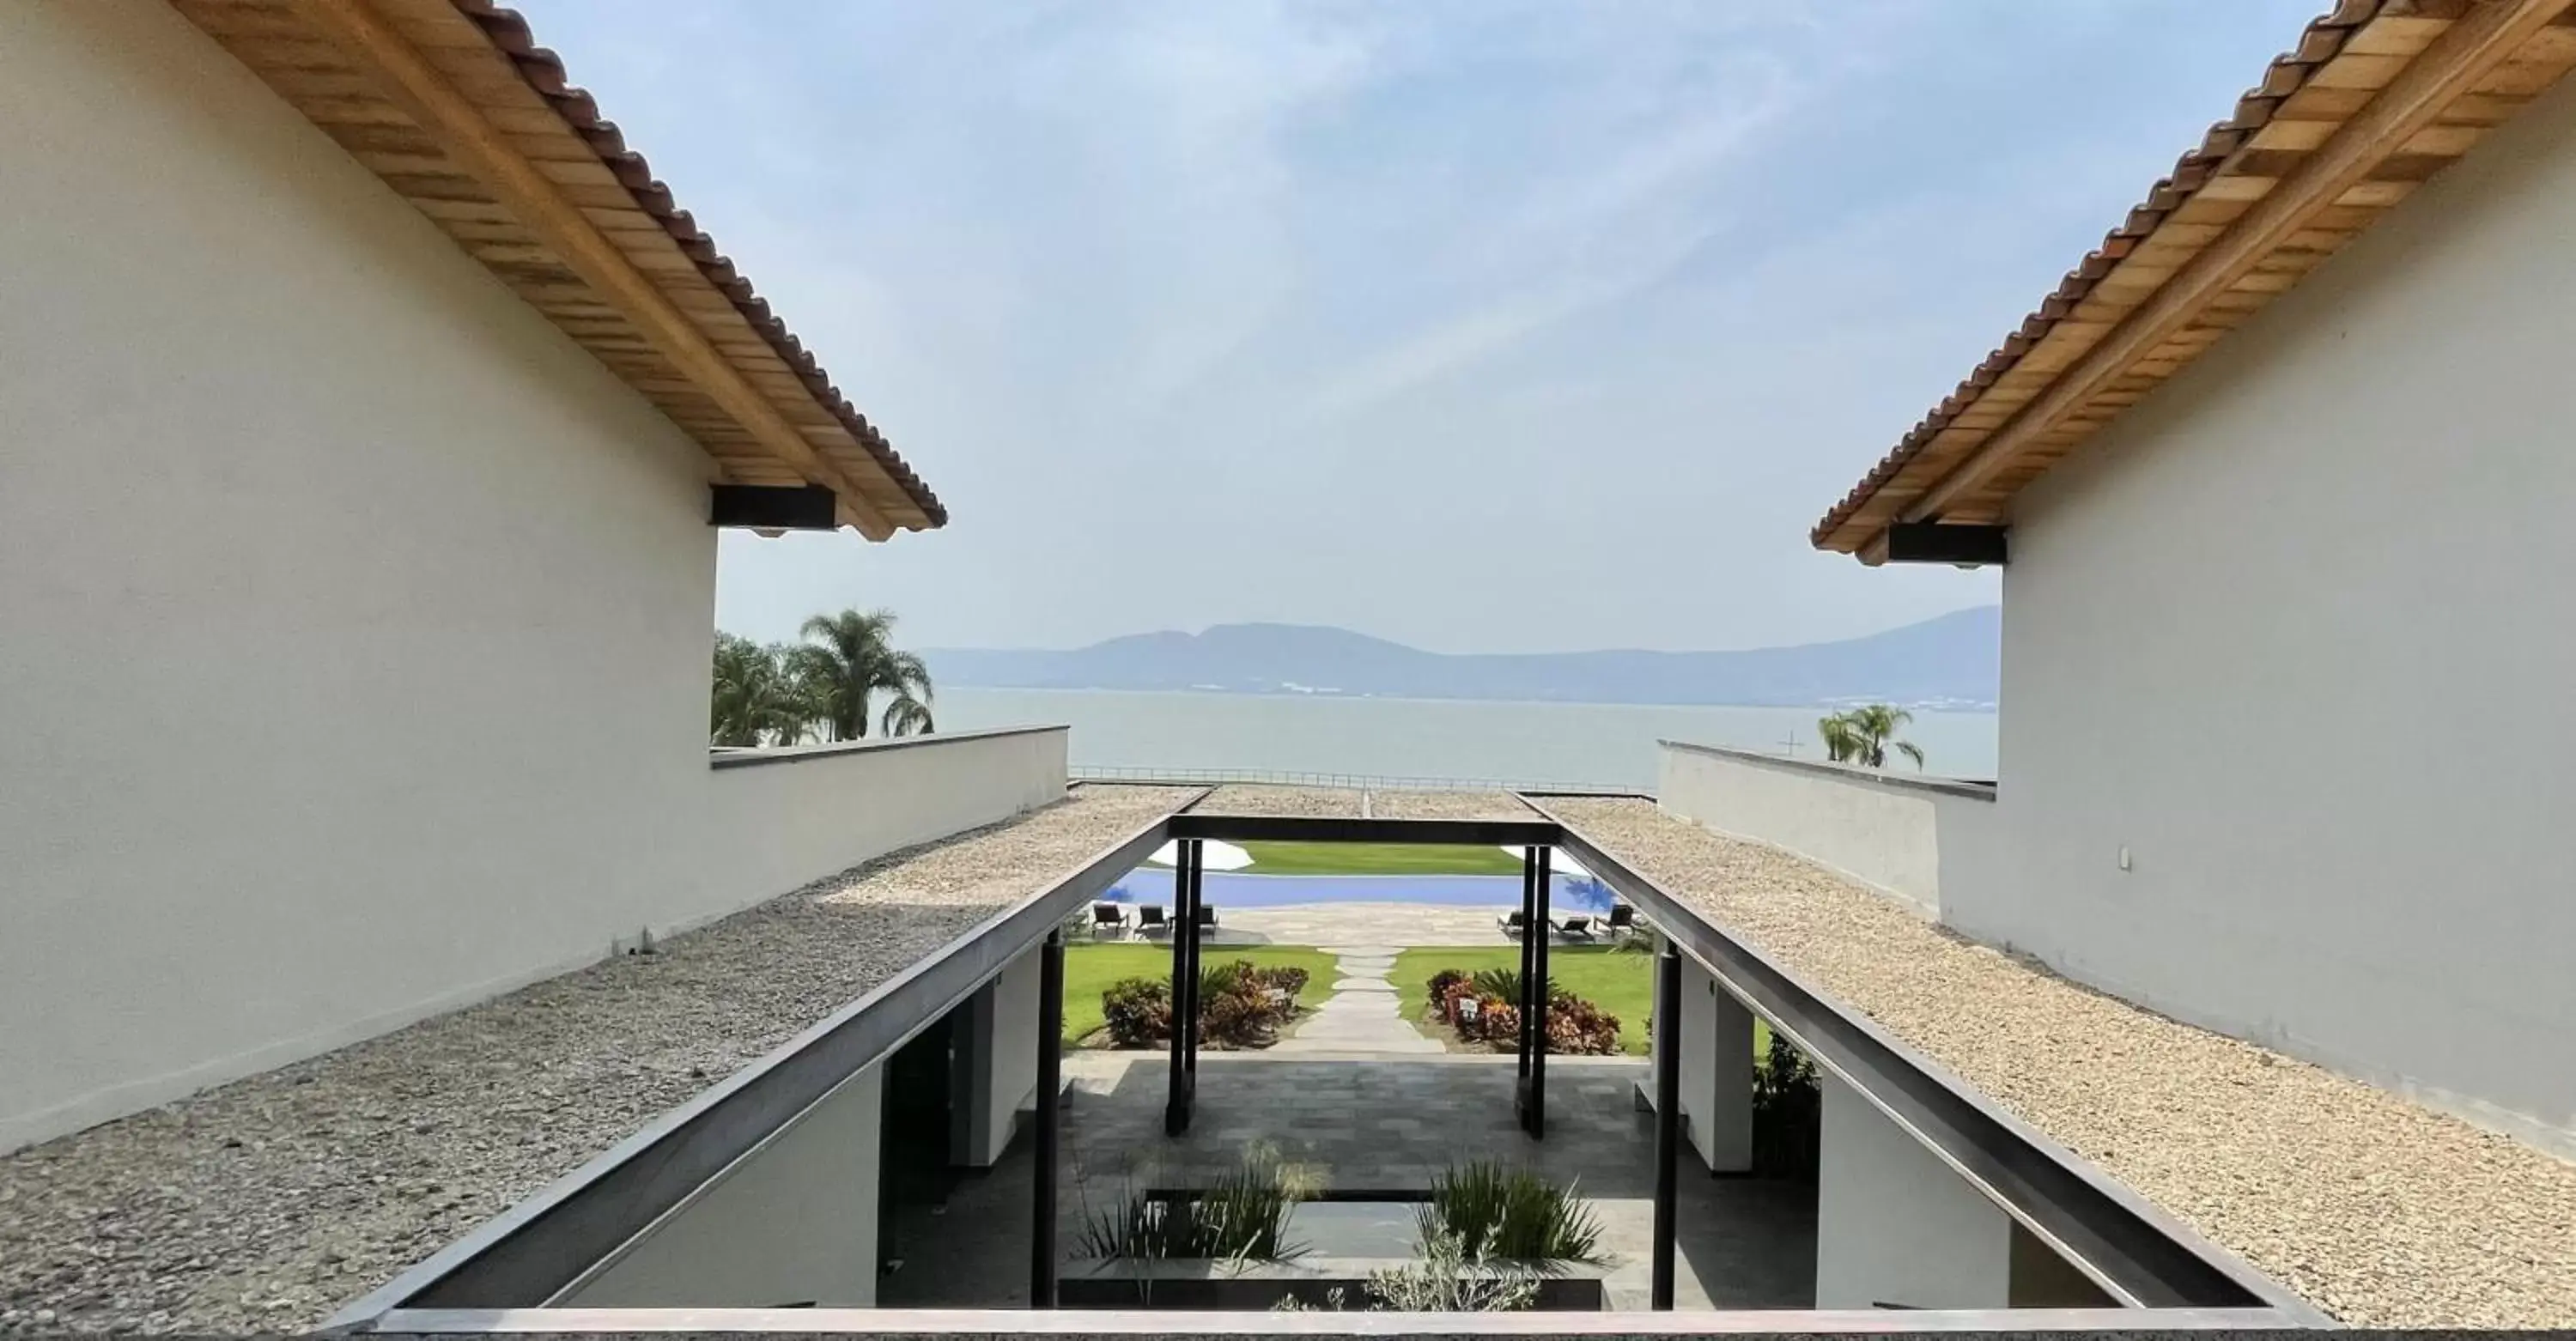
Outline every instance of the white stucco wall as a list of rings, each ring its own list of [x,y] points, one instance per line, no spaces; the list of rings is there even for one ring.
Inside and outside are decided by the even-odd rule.
[[[1917,1309],[1991,1309],[2010,1305],[2014,1224],[2008,1216],[1852,1088],[1829,1075],[1820,1077],[1822,1103],[1817,1218],[1817,1309],[1866,1309],[1883,1306]]]
[[[1068,731],[1053,729],[960,733],[719,758],[710,769],[702,744],[696,754],[703,791],[692,823],[714,864],[706,876],[740,888],[780,893],[885,852],[943,837],[1060,800],[1067,786]]]
[[[1942,911],[1962,931],[2034,953],[2062,971],[2153,1008],[2417,1093],[2567,1153],[2576,1153],[2576,911],[2565,848],[2576,718],[2576,621],[2566,617],[2576,541],[2566,501],[2576,493],[2565,362],[2576,261],[2576,88],[2558,89],[2029,491],[2019,503],[2005,584],[1999,837],[1974,872],[1944,871]]]
[[[991,1167],[1004,1156],[1017,1129],[1021,1113],[1035,1105],[1040,1038],[1039,1021],[1043,967],[1041,947],[1033,947],[1015,959],[960,1007],[955,1026],[964,1032],[955,1042],[953,1057],[965,1073],[954,1077],[952,1160],[967,1167]]]
[[[640,1236],[624,1254],[569,1296],[568,1306],[605,1308],[822,1306],[863,1307],[876,1303],[884,1086],[881,1066],[859,1072]]]
[[[55,1134],[348,1042],[596,958],[614,939],[701,922],[904,843],[988,821],[1062,792],[1062,737],[711,773],[704,744],[714,563],[703,453],[216,47],[157,0],[0,3],[0,464],[0,1149]]]
[[[1944,832],[1964,821],[1948,813],[1987,806],[1991,788],[1816,762],[1774,758],[1736,749],[1669,741],[1661,743],[1660,808],[1721,833],[1787,848],[1878,889],[1930,916],[1940,913]]]
[[[1688,1141],[1704,1166],[1718,1173],[1750,1170],[1752,1146],[1752,1092],[1755,1067],[1753,1015],[1741,1001],[1720,989],[1706,967],[1684,955],[1681,976],[1680,1105]]]

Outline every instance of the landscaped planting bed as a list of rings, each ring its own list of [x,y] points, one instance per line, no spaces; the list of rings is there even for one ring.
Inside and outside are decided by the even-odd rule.
[[[1581,1008],[1551,1011],[1551,1052],[1646,1053],[1653,992],[1653,955],[1623,948],[1578,945],[1550,947],[1551,987]],[[1463,1028],[1455,1022],[1460,1008],[1447,982],[1439,993],[1433,990],[1434,977],[1451,972],[1472,989],[1478,975],[1509,974],[1516,983],[1520,952],[1517,946],[1417,947],[1400,952],[1389,980],[1411,1001],[1410,1014],[1429,1036],[1477,1050],[1511,1050],[1517,1036],[1517,987],[1473,994],[1472,1020]],[[1487,996],[1497,997],[1507,1014],[1498,1020],[1484,1004]],[[1504,987],[1489,976],[1487,986]]]
[[[1204,1048],[1257,1050],[1273,1045],[1284,1029],[1331,995],[1333,956],[1303,947],[1253,947],[1240,950],[1211,948],[1200,970],[1198,1039]],[[1171,1040],[1172,1016],[1168,949],[1137,972],[1094,987],[1102,974],[1118,969],[1122,956],[1086,955],[1085,980],[1077,985],[1072,971],[1073,953],[1068,951],[1065,1042],[1126,1049],[1160,1048]],[[1088,951],[1153,950],[1142,946],[1078,947]]]

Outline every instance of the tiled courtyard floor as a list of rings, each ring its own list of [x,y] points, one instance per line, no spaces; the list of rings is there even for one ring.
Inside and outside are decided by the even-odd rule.
[[[1519,1131],[1512,1114],[1513,1058],[1473,1056],[1287,1058],[1257,1054],[1201,1054],[1195,1123],[1179,1140],[1163,1137],[1166,1065],[1156,1053],[1069,1053],[1058,1236],[1064,1258],[1076,1258],[1085,1215],[1120,1203],[1131,1188],[1190,1186],[1233,1166],[1256,1145],[1303,1166],[1329,1188],[1420,1192],[1450,1163],[1483,1156],[1521,1162],[1582,1190],[1603,1224],[1613,1308],[1645,1306],[1650,1254],[1653,1123],[1633,1100],[1645,1063],[1631,1059],[1551,1059],[1548,1139],[1534,1142]],[[1807,1307],[1813,1298],[1814,1189],[1740,1178],[1714,1179],[1685,1152],[1681,1179],[1678,1305],[1683,1308]],[[1000,1168],[959,1185],[938,1213],[916,1207],[889,1228],[912,1259],[886,1283],[886,1305],[1006,1305],[1025,1301],[1029,1161],[1024,1142]],[[1334,1256],[1331,1243],[1312,1243],[1315,1253]]]

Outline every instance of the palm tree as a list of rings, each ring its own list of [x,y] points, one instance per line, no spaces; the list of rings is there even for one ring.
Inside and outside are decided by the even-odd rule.
[[[894,695],[879,722],[880,730],[889,735],[927,733],[934,729],[930,707],[934,691],[925,665],[917,655],[893,649],[889,638],[896,618],[890,611],[863,612],[849,608],[835,615],[818,614],[807,619],[800,630],[807,642],[793,650],[792,674],[808,691],[831,740],[855,740],[866,736],[872,697],[881,690]]]
[[[1897,731],[1911,721],[1911,713],[1884,703],[1853,708],[1819,720],[1818,729],[1832,761],[1855,763],[1874,768],[1886,768],[1887,751],[1891,746],[1913,761],[1919,771],[1924,766],[1924,752],[1909,741],[1895,738]]]
[[[778,645],[764,646],[737,635],[717,632],[714,649],[711,719],[711,744],[752,748],[764,744],[794,744],[802,739],[816,713],[808,692],[788,666],[789,649]]]

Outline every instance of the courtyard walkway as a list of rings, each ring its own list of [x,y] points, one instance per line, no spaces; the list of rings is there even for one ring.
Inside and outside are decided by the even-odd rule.
[[[1398,950],[1394,946],[1319,946],[1335,957],[1339,976],[1334,983],[1334,995],[1268,1051],[1273,1054],[1340,1053],[1391,1054],[1438,1054],[1446,1051],[1440,1043],[1420,1032],[1403,1016],[1408,999],[1389,980]]]

